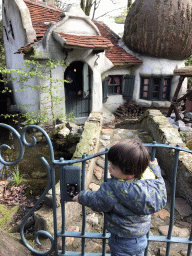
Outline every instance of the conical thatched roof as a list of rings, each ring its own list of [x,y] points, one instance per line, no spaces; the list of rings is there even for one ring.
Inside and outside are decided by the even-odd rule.
[[[166,58],[176,60],[183,60],[191,55],[192,51],[192,7],[189,0],[135,0],[127,16],[125,23],[125,29],[123,38],[126,45],[133,51],[146,55],[156,57]]]

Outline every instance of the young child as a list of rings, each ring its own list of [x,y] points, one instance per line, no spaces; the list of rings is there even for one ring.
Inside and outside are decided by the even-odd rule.
[[[150,163],[149,158],[149,154],[147,150],[141,142],[137,140],[124,140],[111,147],[108,154],[108,158],[110,162],[109,172],[111,176],[111,179],[109,179],[101,185],[99,190],[95,192],[82,190],[78,195],[73,198],[73,200],[81,204],[89,207],[93,210],[99,212],[106,212],[106,228],[111,234],[109,241],[109,244],[112,256],[123,256],[127,255],[138,256],[143,256],[147,243],[147,239],[146,235],[150,229],[151,214],[160,210],[166,205],[167,199],[165,184],[161,175],[161,171],[156,159]]]

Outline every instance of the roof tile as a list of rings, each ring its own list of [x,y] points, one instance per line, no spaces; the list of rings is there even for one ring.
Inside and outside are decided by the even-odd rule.
[[[63,33],[59,33],[60,36],[66,41],[66,45],[73,46],[84,47],[88,48],[101,49],[109,48],[113,46],[113,45],[110,40],[106,39],[105,37],[99,36],[83,36],[68,34]]]
[[[93,49],[97,48],[101,48],[105,49],[105,53],[107,57],[114,65],[122,65],[126,64],[133,65],[142,64],[141,60],[132,55],[128,53],[122,48],[118,44],[120,37],[116,34],[107,26],[101,22],[93,21],[100,31],[101,36],[82,36],[60,33],[60,35],[66,40],[66,44],[81,47],[93,48]],[[37,40],[35,41],[41,40],[47,30],[48,30],[49,26],[55,22],[58,22],[61,18],[60,16],[63,10],[57,7],[52,5],[48,5],[47,3],[36,0],[24,0],[29,10],[31,17],[33,27],[36,32],[36,36]],[[28,49],[33,46],[33,42],[19,49],[17,53],[21,53],[23,51]],[[112,47],[109,49],[106,48]]]

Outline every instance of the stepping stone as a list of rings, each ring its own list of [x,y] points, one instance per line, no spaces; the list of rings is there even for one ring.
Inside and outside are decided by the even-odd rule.
[[[116,133],[113,137],[114,140],[121,140],[121,136],[117,134]]]
[[[129,137],[133,136],[133,133],[132,132],[128,132],[124,134],[125,137]]]
[[[108,140],[104,140],[100,139],[100,142],[103,147],[107,147],[108,146],[110,142]]]
[[[104,140],[110,140],[111,136],[110,138],[110,135],[105,135],[105,134],[100,137]]]

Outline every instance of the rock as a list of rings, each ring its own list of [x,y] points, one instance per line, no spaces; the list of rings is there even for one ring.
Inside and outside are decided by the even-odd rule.
[[[192,149],[192,140],[191,140],[186,143],[186,147],[188,147],[191,151]]]
[[[126,129],[117,129],[117,133],[123,133],[125,130]]]
[[[179,131],[188,131],[188,132],[192,131],[192,128],[188,126],[184,125],[186,126],[183,126],[179,127]]]
[[[186,200],[180,197],[176,197],[175,200],[175,209],[178,211],[182,218],[189,216],[192,214],[192,209],[190,205],[188,204]]]
[[[65,127],[59,131],[58,134],[59,139],[65,138],[70,132],[70,129],[66,127]]]
[[[104,140],[110,140],[110,135],[105,135],[105,134],[100,137]]]
[[[116,133],[113,137],[113,140],[117,140],[117,141],[121,140],[121,136],[117,134]]]
[[[9,228],[11,222],[12,222],[16,215],[19,209],[19,206],[9,207],[11,208],[9,208],[2,204],[0,204],[0,228],[2,229]]]
[[[105,163],[105,161],[103,159],[99,158],[98,158],[96,162],[96,164],[100,167],[104,169]]]
[[[176,124],[172,124],[172,127],[178,129],[179,128]]]
[[[108,140],[104,140],[100,139],[100,142],[103,147],[107,147],[108,146],[110,142]]]
[[[181,228],[174,226],[173,225],[172,236],[175,237],[188,237],[190,233],[188,229],[186,228]],[[158,227],[159,232],[163,235],[166,236],[167,236],[169,227],[168,225],[164,225],[166,226],[162,226]]]
[[[86,244],[86,251],[90,252],[91,253],[99,253],[97,252],[102,251],[102,245],[90,240],[90,242],[89,240]]]
[[[171,118],[175,119],[176,117],[176,115],[173,111],[170,116]]]
[[[123,135],[126,137],[130,137],[133,136],[133,133],[131,132],[127,132]]]
[[[66,237],[66,246],[72,245],[74,241],[74,237]],[[79,232],[80,230],[78,226],[69,226],[67,229],[68,231]]]
[[[177,120],[175,123],[179,128],[184,127],[185,127],[185,123],[181,120]]]
[[[101,180],[102,176],[103,170],[101,167],[97,166],[96,166],[94,170],[94,174],[98,180]]]
[[[158,212],[154,213],[155,216],[161,218],[163,220],[168,217],[170,217],[170,214],[167,210],[163,209]]]
[[[172,249],[170,249],[169,256],[181,256],[180,253],[179,253]],[[166,248],[162,247],[160,247],[160,256],[165,256],[166,254]]]
[[[188,112],[184,114],[184,117],[191,119],[192,119],[192,112]]]
[[[32,173],[31,176],[33,179],[38,179],[45,178],[48,174],[43,172],[37,171],[36,171]]]
[[[99,223],[98,217],[94,215],[96,214],[94,213],[89,215],[88,215],[86,219],[87,221],[88,222],[93,225],[98,225]]]
[[[66,125],[66,126],[70,131],[74,130],[72,131],[77,130],[79,129],[79,126],[72,122],[68,122]]]
[[[173,118],[169,117],[167,117],[167,120],[172,124],[176,123],[175,122],[175,120]]]
[[[21,243],[20,236],[18,236],[6,233],[1,230],[0,231],[0,255],[3,256],[32,256],[33,254]]]
[[[113,129],[102,129],[101,133],[107,135],[111,136],[113,133]]]
[[[96,183],[90,183],[89,185],[89,189],[93,191],[97,191],[100,187],[101,186],[94,184]]]

